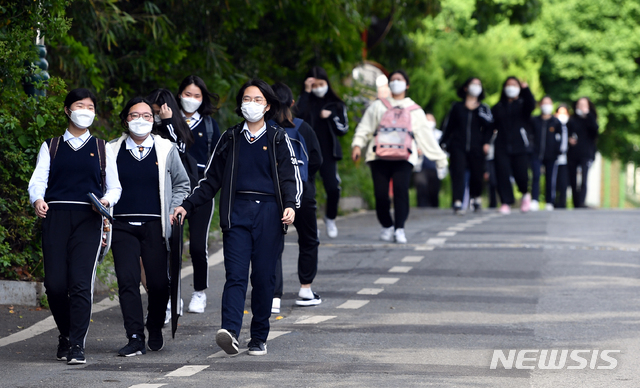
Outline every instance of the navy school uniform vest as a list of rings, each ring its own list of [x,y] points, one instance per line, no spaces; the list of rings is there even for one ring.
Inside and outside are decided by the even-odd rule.
[[[126,142],[123,141],[117,158],[117,163],[119,178],[122,188],[122,194],[120,199],[114,208],[114,216],[132,222],[144,222],[154,220],[159,220],[161,216],[161,207],[159,189],[159,179],[158,162],[155,144],[147,155],[141,161],[134,157],[130,152],[137,152],[137,149],[129,150],[126,149]]]
[[[236,187],[236,192],[249,192],[275,195],[274,181],[272,175],[271,165],[269,157],[270,147],[268,143],[268,137],[265,130],[260,137],[251,142],[246,138],[245,133],[241,133],[238,142],[238,165]]]
[[[51,209],[60,210],[69,210],[92,211],[88,197],[89,191],[100,198],[104,195],[100,167],[100,163],[96,139],[91,135],[81,147],[75,150],[65,141],[60,142],[54,158],[51,162],[47,187],[44,199]],[[46,141],[50,145],[50,140]]]

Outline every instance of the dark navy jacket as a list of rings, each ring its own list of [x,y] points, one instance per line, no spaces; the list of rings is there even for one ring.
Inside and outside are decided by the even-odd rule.
[[[541,116],[536,116],[532,118],[533,150],[533,156],[541,161],[548,160],[556,160],[560,153],[560,149],[562,138],[562,125],[558,119],[553,116],[547,120],[543,120]]]

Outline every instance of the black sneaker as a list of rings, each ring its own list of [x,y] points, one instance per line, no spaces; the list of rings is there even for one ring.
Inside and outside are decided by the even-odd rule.
[[[225,329],[219,329],[216,335],[216,342],[218,346],[228,354],[238,354],[239,350],[239,344],[235,334]]]
[[[59,335],[59,342],[57,350],[57,360],[60,361],[67,361],[70,349],[70,345],[69,340],[68,338],[62,335]]]
[[[73,345],[70,349],[67,358],[67,364],[71,365],[80,364],[85,364],[86,362],[84,351],[83,347],[80,345]]]
[[[248,353],[249,355],[258,356],[266,355],[267,353],[267,348],[266,343],[256,339],[251,339],[251,340],[248,345]]]
[[[149,350],[154,351],[158,351],[162,350],[164,346],[164,342],[161,329],[150,331],[149,332],[149,336],[147,344]]]
[[[315,306],[321,304],[322,301],[319,295],[314,292],[313,294],[313,298],[310,299],[306,298],[302,298],[295,301],[296,305],[301,306]]]
[[[128,357],[139,355],[146,354],[146,350],[145,345],[144,338],[135,334],[129,339],[128,344],[119,350],[118,353],[119,356]]]

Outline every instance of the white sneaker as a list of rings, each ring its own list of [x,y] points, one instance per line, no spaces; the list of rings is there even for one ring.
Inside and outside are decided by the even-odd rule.
[[[403,227],[398,229],[396,229],[394,234],[395,236],[395,242],[401,244],[405,244],[408,242],[407,241]]]
[[[554,205],[550,203],[548,203],[545,205],[545,209],[548,211],[553,211],[554,209]]]
[[[393,241],[394,235],[394,226],[387,228],[382,228],[380,235],[380,240],[389,242]]]
[[[540,209],[539,202],[536,200],[532,200],[530,206],[530,211],[532,211],[534,212],[539,210]]]
[[[204,313],[207,299],[206,295],[204,291],[195,291],[192,293],[192,297],[188,307],[188,312],[193,313]]]
[[[281,303],[281,299],[279,298],[273,298],[272,305],[271,313],[274,314],[279,314],[280,312]]]
[[[331,219],[325,218],[326,231],[329,238],[336,238],[338,235],[338,230],[335,221],[335,219]]]

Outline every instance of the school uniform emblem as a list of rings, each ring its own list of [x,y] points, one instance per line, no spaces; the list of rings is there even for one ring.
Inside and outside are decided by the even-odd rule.
[[[94,153],[90,153],[90,156],[93,157],[94,157]]]
[[[555,131],[554,127],[550,127],[549,130],[549,131],[553,133]]]
[[[263,146],[263,150],[267,151],[265,150],[267,150],[267,146]]]
[[[199,137],[203,137],[203,133],[200,132],[198,133]]]

